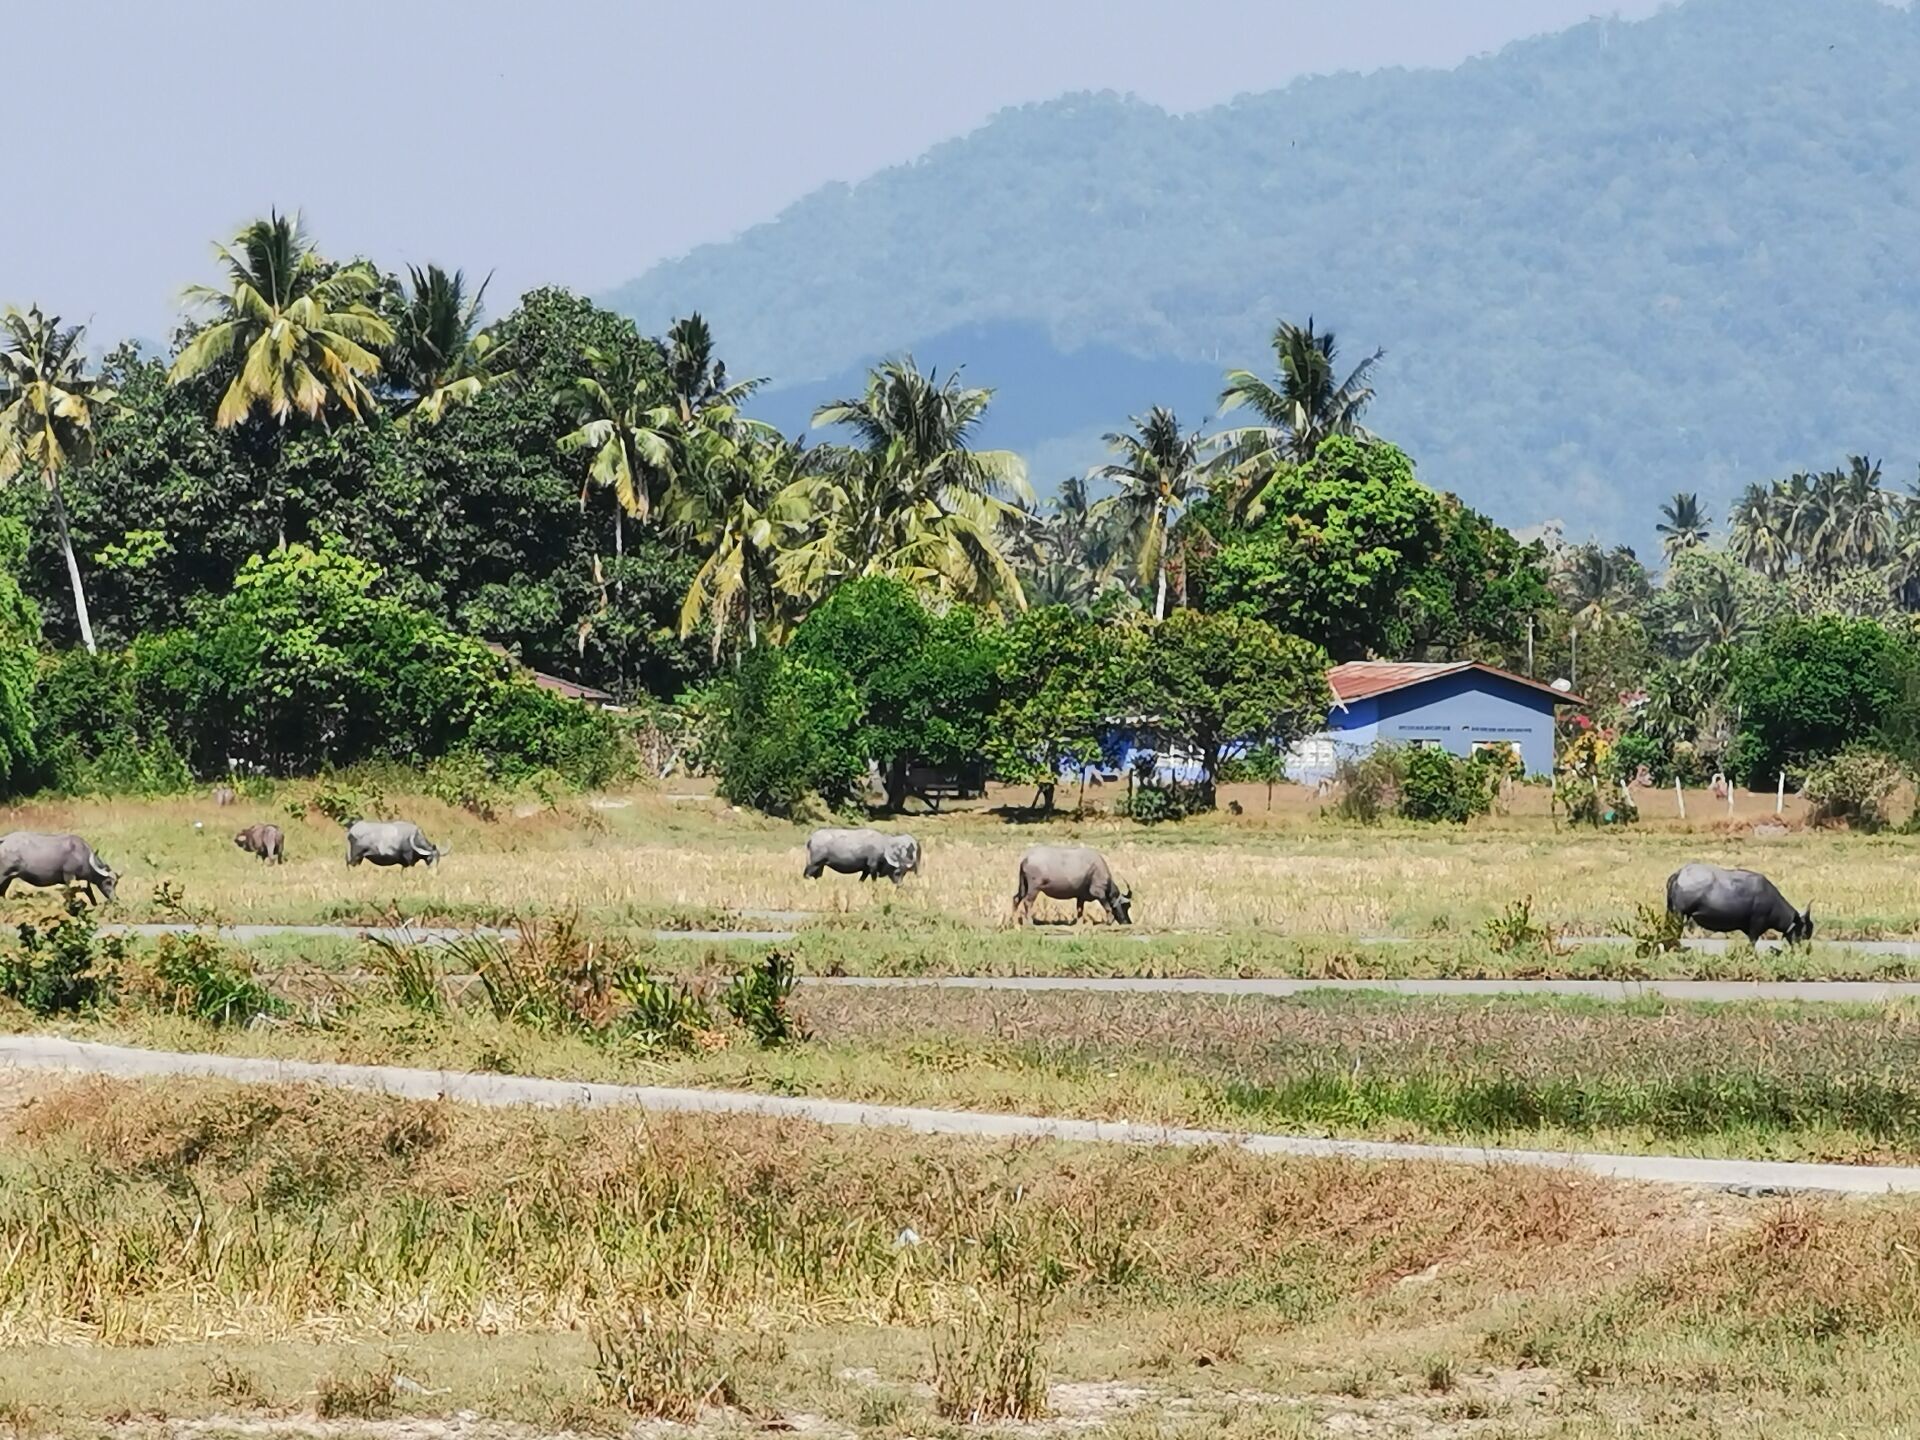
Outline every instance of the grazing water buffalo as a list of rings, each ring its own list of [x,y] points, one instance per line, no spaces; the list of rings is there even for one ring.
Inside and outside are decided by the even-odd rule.
[[[1691,862],[1677,871],[1667,880],[1667,909],[1711,932],[1741,932],[1756,942],[1769,930],[1777,930],[1788,943],[1796,944],[1811,940],[1814,930],[1810,906],[1796,912],[1770,880],[1754,871]]]
[[[869,828],[821,828],[813,831],[808,840],[804,878],[817,879],[825,868],[847,874],[859,874],[863,881],[885,876],[898,886],[906,873],[919,871],[920,851],[917,841],[911,835],[886,833]]]
[[[356,820],[347,827],[347,865],[354,866],[364,860],[379,866],[399,865],[409,867],[422,861],[432,868],[451,847],[443,849],[433,845],[414,822]]]
[[[19,831],[0,836],[0,898],[16,879],[33,886],[47,887],[71,883],[83,884],[97,904],[102,895],[108,901],[114,900],[118,877],[95,855],[88,843],[75,835]]]
[[[1020,862],[1017,891],[1013,901],[1015,916],[1030,924],[1034,899],[1043,894],[1054,899],[1072,899],[1076,902],[1075,923],[1081,923],[1087,901],[1098,901],[1115,923],[1130,924],[1130,890],[1116,883],[1102,854],[1090,848],[1066,846],[1036,846],[1027,851]]]
[[[256,855],[265,862],[284,863],[284,842],[283,833],[279,826],[263,822],[248,826],[235,835],[234,842],[239,849]]]

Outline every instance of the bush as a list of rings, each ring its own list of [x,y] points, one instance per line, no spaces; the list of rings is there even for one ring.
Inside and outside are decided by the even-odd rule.
[[[1633,781],[1643,767],[1657,783],[1670,778],[1673,767],[1671,759],[1659,740],[1645,732],[1633,732],[1621,735],[1611,748],[1606,761],[1606,778],[1616,783]]]
[[[1342,754],[1337,763],[1335,777],[1341,791],[1334,810],[1341,818],[1363,824],[1376,824],[1389,809],[1397,807],[1405,778],[1406,752],[1392,745],[1377,745],[1362,754]]]
[[[423,777],[423,788],[427,794],[449,805],[463,809],[484,821],[493,822],[508,802],[507,792],[496,780],[493,768],[483,754],[468,746],[461,746],[430,762]]]
[[[99,1003],[111,989],[125,956],[124,942],[116,938],[100,940],[91,908],[77,887],[64,892],[57,907],[17,923],[17,944],[0,951],[0,995],[41,1016],[73,1013]]]
[[[777,949],[770,952],[761,964],[737,975],[721,998],[729,1014],[763,1047],[777,1047],[798,1037],[798,1028],[791,1015],[789,1002],[796,983],[793,963],[789,952]]]
[[[1212,793],[1205,783],[1170,782],[1137,784],[1130,795],[1122,798],[1115,806],[1115,813],[1145,825],[1180,819],[1212,810]]]
[[[862,709],[850,679],[837,671],[770,649],[748,654],[734,677],[719,684],[707,712],[701,750],[704,761],[718,778],[718,792],[730,801],[782,816],[801,811],[815,795],[835,810],[850,803],[860,791],[867,768],[854,733]]]
[[[126,653],[74,650],[41,658],[33,698],[37,760],[34,777],[38,787],[69,795],[156,795],[178,793],[191,787],[194,777],[169,736],[141,706],[134,687],[132,667]]]
[[[155,997],[164,1008],[214,1026],[243,1026],[258,1016],[280,1015],[285,1007],[260,984],[249,963],[220,944],[213,936],[198,932],[185,935],[161,935],[151,968]]]
[[[1904,777],[1904,769],[1893,755],[1871,747],[1853,746],[1811,767],[1802,788],[1810,804],[1810,819],[1816,824],[1840,825],[1868,831],[1880,830],[1887,824],[1886,805]]]
[[[1463,824],[1474,815],[1486,813],[1491,807],[1495,774],[1488,767],[1435,747],[1412,748],[1405,756],[1405,773],[1400,792],[1398,812],[1403,818],[1425,822],[1443,822]]]
[[[1030,1422],[1045,1416],[1048,1391],[1038,1297],[1017,1293],[1004,1296],[980,1295],[954,1319],[936,1330],[933,1340],[933,1380],[936,1412],[943,1418],[970,1425],[990,1425],[1005,1421]]]
[[[1836,754],[1852,745],[1871,745],[1920,759],[1920,660],[1909,641],[1874,621],[1827,616],[1781,620],[1753,644],[1740,646],[1734,656],[1733,693],[1742,717],[1733,762],[1744,781],[1755,787],[1771,787],[1778,773]]]

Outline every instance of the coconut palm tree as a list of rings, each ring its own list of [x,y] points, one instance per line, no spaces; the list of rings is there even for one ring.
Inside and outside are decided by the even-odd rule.
[[[725,363],[715,357],[713,337],[706,321],[697,311],[674,322],[667,334],[666,384],[682,424],[689,425],[704,411],[717,405],[735,410],[767,382],[762,377],[729,383]]]
[[[1173,411],[1155,406],[1144,418],[1134,416],[1132,433],[1108,433],[1104,441],[1120,458],[1099,468],[1099,476],[1119,482],[1120,490],[1111,503],[1135,557],[1136,580],[1143,586],[1154,579],[1156,621],[1165,617],[1167,587],[1166,553],[1169,539],[1189,503],[1205,497],[1206,487],[1201,465],[1202,440],[1196,434],[1184,433]]]
[[[1221,415],[1244,406],[1253,410],[1263,423],[1223,432],[1220,464],[1248,479],[1263,480],[1276,464],[1309,461],[1322,440],[1334,434],[1371,438],[1358,422],[1374,395],[1370,377],[1386,352],[1378,349],[1336,382],[1336,340],[1333,331],[1317,332],[1311,317],[1304,328],[1283,320],[1277,326],[1272,341],[1278,374],[1271,380],[1244,369],[1228,371],[1220,398]]]
[[[228,275],[225,289],[193,285],[184,294],[189,307],[205,310],[211,318],[184,346],[168,373],[175,384],[213,373],[231,373],[215,415],[217,427],[237,426],[260,409],[282,426],[296,415],[318,421],[335,405],[359,419],[376,405],[368,382],[381,371],[379,352],[394,341],[393,329],[369,304],[380,280],[364,261],[337,267],[319,257],[303,233],[297,216],[272,215],[247,225],[229,246],[215,246]]]
[[[1846,469],[1827,472],[1821,479],[1827,480],[1830,510],[1825,518],[1824,551],[1831,565],[1849,567],[1876,567],[1892,559],[1897,521],[1898,499],[1881,485],[1881,466],[1866,456],[1850,456]]]
[[[813,515],[820,478],[807,473],[798,447],[776,435],[772,440],[752,430],[729,424],[700,425],[689,433],[679,472],[663,509],[668,523],[704,558],[686,594],[680,617],[681,636],[691,635],[704,617],[711,623],[713,656],[716,660],[736,620],[744,631],[746,648],[758,647],[762,616],[772,623],[777,640],[785,618],[778,603],[781,554],[801,540]],[[715,420],[726,407],[713,407],[707,415]]]
[[[578,427],[557,441],[561,453],[591,452],[592,458],[580,498],[584,509],[588,486],[599,485],[614,494],[615,556],[624,556],[623,515],[645,522],[651,514],[655,499],[672,477],[676,421],[657,369],[638,346],[611,350],[588,346],[583,351],[583,372],[561,388],[557,398],[572,413]]]
[[[1610,551],[1590,542],[1566,548],[1562,553],[1560,567],[1553,578],[1553,586],[1576,620],[1592,625],[1620,617],[1646,596],[1648,589],[1645,572],[1630,547],[1616,546]]]
[[[96,647],[78,561],[72,544],[62,482],[65,476],[92,459],[95,423],[115,399],[114,391],[85,373],[84,326],[62,328],[58,317],[46,317],[36,305],[24,313],[10,307],[0,319],[5,344],[0,351],[0,481],[10,481],[30,467],[37,471],[46,488],[71,586],[78,629],[90,654]]]
[[[1785,574],[1794,556],[1793,521],[1790,504],[1779,481],[1770,486],[1756,483],[1748,485],[1731,510],[1728,551],[1736,561],[1772,579],[1779,579]]]
[[[385,365],[388,382],[400,392],[406,413],[402,423],[416,418],[428,424],[436,424],[450,411],[472,403],[487,386],[512,379],[496,340],[479,326],[489,277],[469,296],[464,273],[429,264],[425,270],[409,266],[410,285]]]
[[[1660,507],[1662,519],[1655,528],[1662,537],[1663,550],[1669,561],[1680,551],[1705,543],[1711,518],[1704,510],[1694,492],[1678,492]]]
[[[1109,584],[1124,550],[1117,515],[1110,501],[1094,501],[1083,476],[1066,477],[1046,514],[1033,513],[1030,529],[1031,545],[1022,576],[1029,603],[1039,605],[1064,605],[1084,611]]]
[[[790,558],[789,586],[812,594],[844,574],[894,573],[976,603],[1026,604],[1019,578],[1007,553],[1010,532],[1021,523],[1021,505],[1032,501],[1022,462],[1012,452],[976,450],[969,444],[991,400],[991,391],[962,385],[957,375],[922,374],[909,356],[872,369],[863,394],[818,407],[813,418],[816,427],[841,427],[852,433],[853,444],[823,446],[811,453],[809,464],[826,483],[816,494],[821,506],[812,538]]]

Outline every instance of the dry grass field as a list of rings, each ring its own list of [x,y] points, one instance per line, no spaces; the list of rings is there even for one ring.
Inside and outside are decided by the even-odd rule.
[[[1918,1225],[1910,1206],[1734,1200],[1533,1175],[1175,1154],[919,1141],[754,1122],[485,1112],[302,1092],[45,1081],[10,1093],[0,1171],[0,1407],[18,1435],[487,1435],[623,1434],[649,1416],[687,1417],[710,1435],[1191,1437],[1901,1434],[1920,1403]],[[1010,1400],[1039,1412],[1027,1423],[968,1422]]]
[[[1920,1205],[1740,1198],[1608,1184],[1557,1174],[925,1139],[733,1118],[503,1112],[179,1081],[146,1086],[0,1073],[0,1434],[505,1440],[565,1435],[1078,1436],[1131,1440],[1321,1436],[1750,1436],[1920,1433]],[[924,841],[925,872],[899,888],[799,878],[804,828],[653,790],[478,818],[417,797],[392,801],[453,851],[435,871],[347,870],[338,824],[289,815],[292,787],[221,810],[201,800],[33,805],[7,824],[85,833],[124,876],[108,918],[257,922],[572,918],[569,946],[550,946],[557,1008],[431,1002],[432,976],[481,955],[412,950],[407,965],[349,938],[281,936],[224,952],[203,936],[197,981],[138,944],[95,1009],[47,1018],[0,1000],[0,1024],[162,1047],[674,1084],[963,1108],[1387,1138],[1897,1164],[1920,1160],[1920,1009],[1524,1002],[799,989],[793,1039],[767,1046],[722,1001],[724,979],[768,955],[767,941],[652,941],[651,928],[793,926],[792,959],[813,972],[1898,975],[1916,962],[1840,951],[1646,956],[1577,939],[1627,928],[1677,864],[1699,856],[1768,870],[1835,935],[1920,935],[1905,836],[1845,836],[1743,819],[1572,834],[1523,806],[1463,830],[1341,826],[1302,797],[1151,831],[1103,817],[1022,824],[980,809],[906,822]],[[1027,843],[1075,836],[1102,847],[1135,891],[1137,926],[1008,928],[1014,861]],[[603,1011],[642,1003],[632,980],[595,991],[588,965],[649,969],[654,1006],[690,989],[704,1017],[673,1044]],[[189,1002],[252,971],[293,1003],[250,1025]],[[231,847],[231,831],[257,818],[286,826],[292,863],[269,869]],[[1485,923],[1519,899],[1568,945],[1496,943]],[[10,897],[0,915],[47,916],[51,898]]]
[[[926,851],[923,873],[898,889],[830,876],[811,883],[801,877],[805,828],[735,810],[705,795],[646,792],[549,808],[529,804],[488,823],[425,798],[397,796],[389,803],[454,851],[435,871],[345,867],[341,826],[316,814],[295,821],[285,809],[303,790],[289,786],[272,798],[219,808],[204,800],[77,802],[16,807],[1,819],[12,828],[73,829],[89,837],[123,876],[120,915],[158,919],[156,886],[178,886],[188,901],[233,922],[373,920],[388,913],[462,921],[574,910],[611,925],[703,921],[754,911],[821,911],[825,923],[906,931],[938,925],[990,931],[1006,923],[1018,856],[1032,842],[1074,840],[1099,845],[1135,894],[1135,932],[1355,937],[1468,935],[1513,901],[1531,899],[1536,918],[1573,935],[1619,932],[1641,904],[1660,904],[1666,875],[1690,858],[1756,867],[1774,875],[1796,904],[1812,901],[1823,937],[1920,935],[1913,838],[1812,832],[1773,824],[1769,796],[1760,819],[1575,832],[1527,813],[1493,817],[1468,827],[1352,826],[1291,806],[1277,818],[1255,811],[1148,829],[1101,816],[1023,824],[980,810],[883,823],[916,831]],[[286,827],[290,863],[270,871],[231,846],[232,831],[258,818]]]

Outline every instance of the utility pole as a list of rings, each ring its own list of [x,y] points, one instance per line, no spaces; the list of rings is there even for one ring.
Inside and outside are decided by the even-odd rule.
[[[1535,677],[1535,617],[1530,613],[1527,618],[1527,675],[1530,680]]]

